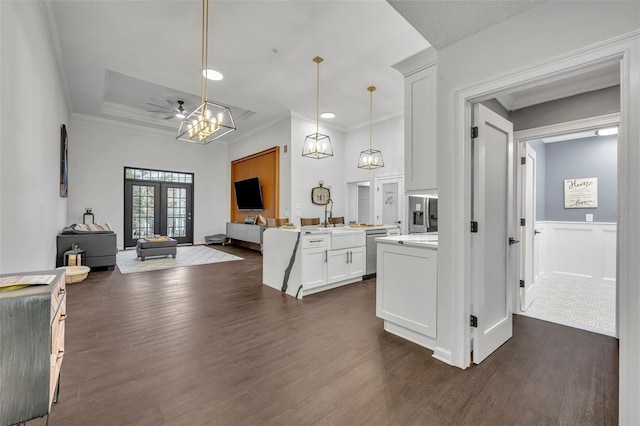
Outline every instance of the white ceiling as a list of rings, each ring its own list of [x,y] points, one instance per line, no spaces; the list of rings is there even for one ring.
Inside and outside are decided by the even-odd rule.
[[[315,96],[316,65],[312,60],[318,54],[326,59],[321,65],[320,109],[336,112],[336,118],[325,122],[343,130],[369,123],[369,85],[378,87],[374,95],[374,119],[401,113],[403,109],[403,77],[391,65],[428,47],[429,43],[385,1],[216,1],[210,3],[210,42],[209,64],[226,75],[223,81],[209,83],[209,99],[238,108],[242,116],[236,119],[238,130],[224,139],[230,143],[284,117],[291,111],[310,117],[316,117]],[[73,112],[167,129],[178,129],[179,119],[162,120],[167,114],[147,113],[148,102],[161,105],[181,99],[189,106],[199,102],[200,76],[201,2],[197,0],[149,0],[106,1],[53,0],[52,7],[60,58]]]
[[[545,0],[513,0],[509,1],[501,0],[436,0],[422,1],[388,0],[390,4],[428,40],[435,49],[439,50],[449,45],[540,4]]]
[[[291,111],[313,119],[316,113],[315,91],[316,65],[312,60],[318,54],[326,59],[321,65],[320,110],[336,112],[336,118],[322,122],[345,131],[369,122],[369,85],[378,87],[374,95],[374,120],[403,113],[404,78],[390,66],[430,46],[425,37],[437,48],[441,48],[539,4],[538,0],[510,2],[501,1],[295,0],[210,0],[209,65],[225,73],[224,81],[209,83],[209,99],[232,107],[238,130],[224,137],[225,142],[236,141],[286,117]],[[166,120],[167,114],[147,112],[159,109],[147,104],[168,105],[167,101],[183,100],[187,109],[198,106],[200,98],[201,0],[52,0],[50,10],[54,37],[73,113],[89,115],[175,131],[179,124],[178,118]],[[580,76],[570,76],[554,83],[513,91],[497,98],[509,111],[538,103],[617,84],[617,69],[605,67]]]

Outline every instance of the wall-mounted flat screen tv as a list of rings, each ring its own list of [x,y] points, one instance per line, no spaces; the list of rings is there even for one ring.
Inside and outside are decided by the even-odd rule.
[[[258,177],[247,179],[234,182],[235,192],[238,210],[243,211],[261,211],[264,209],[261,189],[259,179]]]

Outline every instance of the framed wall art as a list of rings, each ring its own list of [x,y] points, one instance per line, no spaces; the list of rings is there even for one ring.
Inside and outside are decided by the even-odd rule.
[[[597,178],[580,178],[578,179],[568,179],[564,180],[564,196],[565,208],[598,208],[598,199]]]
[[[60,153],[60,197],[68,197],[68,137],[65,124],[61,126]]]

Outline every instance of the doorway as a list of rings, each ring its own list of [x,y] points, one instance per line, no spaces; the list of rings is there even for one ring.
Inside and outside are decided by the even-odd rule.
[[[521,229],[522,250],[519,301],[516,313],[569,326],[616,337],[617,296],[616,263],[617,217],[617,134],[619,114],[612,114],[538,129],[531,129],[517,134],[521,155],[521,206],[523,223]]]
[[[134,247],[138,239],[153,235],[163,235],[176,239],[179,244],[193,244],[193,174],[177,172],[141,169],[125,167],[124,210],[124,247]]]
[[[459,356],[464,357],[463,366],[467,366],[474,361],[476,356],[475,351],[478,346],[477,339],[483,337],[483,331],[475,329],[480,323],[480,318],[475,318],[482,301],[477,298],[476,293],[483,293],[486,289],[478,290],[475,286],[477,263],[481,263],[482,267],[488,267],[483,258],[474,254],[474,248],[470,245],[473,238],[473,232],[467,236],[461,235],[456,228],[452,232],[454,240],[454,254],[459,253],[465,260],[467,266],[461,275],[465,282],[465,288],[462,294],[467,301],[461,308],[470,313],[472,327],[465,330],[461,329],[461,334],[469,339],[460,339],[459,343],[464,349]],[[515,77],[508,77],[463,90],[457,93],[456,119],[458,124],[465,123],[471,127],[472,110],[479,103],[489,101],[503,95],[512,96],[518,92],[537,91],[539,87],[544,87],[544,80],[528,79],[518,75],[518,85],[514,84]],[[453,206],[465,205],[469,209],[467,217],[472,223],[474,198],[473,185],[471,177],[476,153],[469,142],[473,135],[464,137],[461,132],[464,126],[456,127],[456,136],[460,136],[460,140],[465,140],[465,147],[456,147],[458,155],[465,165],[465,176],[470,184],[464,185],[465,201],[461,200],[454,195]],[[550,89],[559,87],[558,81],[579,79],[590,72],[595,68],[605,67],[621,74],[620,57],[608,57],[606,64],[602,62],[596,65],[587,64],[564,69],[558,68],[553,78],[549,77],[552,73],[547,73],[547,78],[556,84],[549,84]],[[514,313],[518,311],[519,296],[520,292],[515,290],[519,288],[519,271],[511,292],[510,307]],[[616,250],[616,259],[613,263],[618,265],[616,269],[622,264],[620,258],[620,251]],[[613,247],[619,246],[620,242],[613,239]],[[618,200],[617,210],[625,203]],[[519,230],[513,242],[518,244]],[[507,314],[504,321],[511,322],[511,317]],[[562,99],[561,95],[547,100]],[[467,248],[457,245],[462,243],[467,244]],[[494,314],[498,315],[501,311],[496,310]],[[624,158],[622,154],[618,154],[618,158]],[[519,270],[520,262],[516,262]],[[537,72],[531,71],[532,76]],[[504,300],[500,294],[500,301]],[[620,303],[618,298],[615,303]],[[620,150],[624,151],[624,145]],[[553,64],[551,68],[557,66]]]
[[[351,182],[347,183],[347,223],[369,223],[370,218],[371,192],[371,181],[359,181],[357,182]]]

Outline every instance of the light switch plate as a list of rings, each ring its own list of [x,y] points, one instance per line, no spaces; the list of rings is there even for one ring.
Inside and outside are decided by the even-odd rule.
[[[586,214],[586,222],[593,222],[593,214]]]

